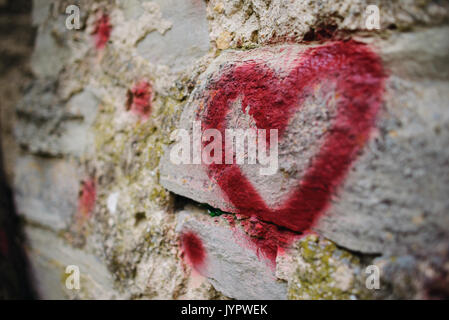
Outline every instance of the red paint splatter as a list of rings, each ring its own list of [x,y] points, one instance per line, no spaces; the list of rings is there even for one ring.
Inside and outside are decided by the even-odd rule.
[[[83,184],[81,192],[78,203],[78,211],[81,215],[81,218],[84,219],[89,217],[94,208],[96,199],[96,185],[94,179],[90,179],[84,182],[83,183]]]
[[[300,237],[297,233],[281,228],[273,224],[267,223],[260,220],[255,217],[251,217],[250,219],[241,220],[241,224],[246,234],[243,236],[254,246],[253,248],[259,259],[266,259],[271,262],[271,267],[275,269],[276,263],[276,258],[279,252],[282,252],[294,239]]]
[[[197,235],[189,231],[181,234],[181,243],[183,252],[186,254],[188,261],[192,266],[194,268],[198,271],[204,267],[206,255],[206,252],[201,240]]]
[[[112,26],[110,22],[109,16],[105,14],[102,14],[95,24],[95,28],[93,32],[95,41],[95,45],[98,50],[100,50],[104,48],[110,37]]]
[[[0,229],[0,253],[3,257],[7,257],[9,253],[8,237],[5,231]]]
[[[344,178],[352,162],[368,138],[381,105],[384,86],[385,75],[380,58],[365,45],[352,40],[347,42],[339,41],[307,50],[298,57],[296,65],[286,77],[279,77],[267,65],[253,61],[229,67],[215,83],[211,83],[206,112],[202,118],[203,130],[214,128],[220,130],[223,136],[226,125],[226,116],[229,112],[231,103],[242,95],[242,108],[245,113],[247,108],[251,106],[249,113],[254,119],[258,128],[278,129],[281,141],[289,120],[301,107],[305,100],[312,92],[314,85],[327,80],[335,81],[339,97],[337,106],[338,114],[322,147],[303,177],[291,192],[283,205],[278,208],[270,208],[249,181],[242,173],[238,165],[214,164],[208,166],[208,176],[216,181],[239,213],[256,217],[299,232],[309,229],[328,206],[330,198]]]
[[[231,214],[225,214],[221,216],[226,220],[227,220],[231,227],[234,227],[235,225],[235,220],[233,215]]]
[[[128,91],[127,96],[127,101],[126,108],[135,114],[146,120],[149,116],[151,112],[151,103],[153,96],[153,92],[151,84],[147,81],[144,80],[137,83],[132,89]]]

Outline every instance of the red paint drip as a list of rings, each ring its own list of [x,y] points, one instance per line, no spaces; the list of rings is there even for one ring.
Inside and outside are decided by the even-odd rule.
[[[300,236],[293,232],[281,228],[275,225],[261,221],[253,216],[251,219],[246,219],[241,221],[241,225],[246,233],[245,237],[254,247],[254,249],[259,259],[266,259],[271,262],[271,267],[275,269],[276,263],[276,258],[279,252],[281,252],[296,238]]]
[[[221,216],[226,220],[227,220],[231,227],[234,227],[235,225],[235,220],[233,215],[229,214],[225,214]]]
[[[82,188],[78,203],[78,211],[82,216],[83,219],[88,218],[93,210],[95,205],[96,197],[96,189],[95,180],[91,179],[84,182]]]
[[[94,35],[95,41],[95,45],[98,50],[100,50],[104,48],[110,37],[112,26],[110,22],[109,16],[105,14],[102,14],[100,18],[96,21],[95,25],[95,29],[93,33]]]
[[[145,120],[148,119],[151,112],[151,103],[153,95],[152,87],[150,83],[146,81],[140,81],[130,90],[128,92],[127,109]]]
[[[186,254],[188,261],[197,271],[204,267],[206,255],[206,252],[201,240],[197,235],[189,231],[181,235],[181,243],[183,252]]]
[[[226,116],[229,112],[231,103],[241,96],[243,112],[251,105],[249,113],[254,119],[258,128],[277,129],[281,140],[290,118],[300,109],[305,100],[313,91],[314,85],[330,80],[336,83],[336,91],[339,96],[337,108],[338,113],[323,145],[302,178],[293,189],[282,206],[270,209],[237,165],[215,164],[208,166],[208,176],[218,183],[221,189],[236,208],[238,213],[259,218],[296,231],[301,232],[311,228],[318,218],[327,208],[332,195],[343,180],[350,166],[368,138],[381,105],[384,88],[385,75],[380,58],[365,45],[352,40],[347,42],[339,41],[307,50],[298,57],[296,65],[286,77],[279,77],[267,65],[253,61],[228,68],[216,82],[211,84],[205,115],[202,118],[203,130],[214,128],[220,130],[223,136],[226,125]]]

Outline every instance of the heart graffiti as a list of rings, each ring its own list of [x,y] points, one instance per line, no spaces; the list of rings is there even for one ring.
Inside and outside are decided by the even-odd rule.
[[[332,42],[322,46],[307,49],[295,58],[293,66],[287,75],[279,76],[266,64],[255,60],[239,63],[225,68],[220,77],[208,86],[209,92],[204,113],[200,116],[203,130],[215,128],[224,134],[227,124],[226,117],[230,110],[230,105],[240,97],[241,108],[252,116],[258,128],[271,129],[278,129],[280,141],[293,115],[300,110],[307,97],[311,95],[314,86],[326,81],[335,82],[337,101],[337,113],[321,147],[302,177],[292,189],[281,206],[276,208],[270,208],[251,183],[243,174],[239,166],[235,164],[210,164],[207,168],[209,178],[216,181],[231,203],[237,208],[238,212],[247,216],[255,216],[262,220],[271,222],[294,231],[308,230],[328,207],[331,197],[343,180],[351,165],[366,142],[375,123],[382,101],[386,76],[380,59],[368,46],[352,40]]]

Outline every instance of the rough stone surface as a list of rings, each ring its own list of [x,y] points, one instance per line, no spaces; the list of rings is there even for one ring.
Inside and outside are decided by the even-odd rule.
[[[198,272],[205,277],[221,292],[229,297],[237,299],[286,299],[286,284],[277,280],[269,262],[259,258],[256,251],[251,249],[251,243],[243,237],[242,229],[232,230],[225,219],[212,219],[205,214],[204,210],[199,210],[193,207],[187,207],[185,211],[180,212],[177,217],[178,221],[176,231],[180,233],[194,232],[203,243],[206,253],[204,265],[198,268]]]
[[[218,0],[211,0],[208,9],[211,28],[210,38],[218,44],[225,41],[226,46],[221,48],[235,48],[289,41],[299,41],[317,37],[325,37],[337,30],[349,32],[366,30],[367,10],[368,5],[378,5],[379,11],[381,32],[393,29],[408,30],[417,25],[437,25],[447,21],[449,16],[449,4],[439,1],[390,1],[386,0],[370,1],[365,0],[311,1],[276,1],[254,0],[249,1],[237,0],[228,1]]]
[[[448,203],[449,88],[449,7],[446,1],[339,0],[335,1],[193,0],[162,1],[124,0],[35,1],[32,15],[18,20],[16,31],[35,28],[37,33],[23,32],[24,45],[16,47],[10,36],[1,37],[1,127],[4,164],[27,240],[26,250],[33,269],[34,285],[40,298],[97,299],[337,299],[448,298]],[[363,71],[358,82],[353,73],[348,82],[369,91],[384,78],[384,90],[374,126],[357,137],[357,154],[336,191],[332,192],[325,209],[308,229],[298,227],[238,211],[218,185],[211,181],[203,165],[175,166],[168,157],[173,144],[170,135],[176,129],[190,129],[197,114],[207,114],[208,90],[221,90],[213,85],[232,67],[256,63],[261,69],[250,69],[249,76],[278,76],[278,104],[292,96],[281,82],[307,53],[311,55],[336,42],[341,50],[361,50],[371,63],[363,64],[369,69],[381,64],[384,75],[371,78]],[[318,153],[339,114],[340,99],[360,105],[360,99],[339,91],[345,82],[333,82],[343,70],[322,74],[303,102],[303,109],[293,114],[279,146],[280,156],[278,173],[270,176],[259,175],[260,166],[242,165],[242,170],[267,204],[274,206],[283,202]],[[253,128],[257,123],[250,111],[240,109],[243,96],[232,103],[227,121],[230,127]],[[66,265],[78,265],[81,272],[81,290],[70,290],[65,287]],[[80,30],[67,30],[65,9],[70,3],[80,6]],[[368,290],[365,284],[368,265],[378,265],[380,272],[380,290]],[[371,4],[379,6],[380,30],[366,29],[366,7]],[[263,93],[250,102],[262,106],[267,90],[258,88]],[[12,71],[8,63],[23,60],[22,67]],[[362,94],[367,100],[377,102],[378,95]],[[5,242],[0,238],[0,256],[6,252]],[[299,82],[307,73],[302,68],[295,79]],[[260,107],[262,117],[272,115],[268,109]],[[31,64],[28,68],[24,52],[29,52]],[[9,24],[0,16],[2,29]],[[244,184],[234,187],[245,193]],[[34,37],[34,51],[28,49]],[[251,197],[246,198],[249,205],[255,203]],[[231,87],[239,81],[228,81]]]
[[[116,299],[120,298],[120,294],[113,289],[113,278],[102,261],[91,253],[70,247],[50,232],[35,228],[29,227],[26,231],[30,245],[28,249],[33,271],[33,276],[35,280],[36,288],[42,299],[61,299],[70,297],[80,299]],[[80,275],[80,286],[83,290],[66,290],[66,280],[69,274],[66,273],[66,267],[70,265],[75,265],[79,267]]]
[[[403,252],[411,245],[418,246],[438,243],[442,234],[446,233],[448,203],[446,198],[448,181],[446,165],[448,154],[440,147],[448,143],[446,102],[448,58],[443,52],[448,52],[449,41],[444,36],[449,30],[442,28],[433,30],[431,34],[416,33],[413,37],[422,39],[419,46],[414,42],[409,41],[411,35],[395,38],[393,46],[390,41],[378,41],[371,44],[378,50],[385,63],[389,75],[386,86],[384,106],[378,118],[376,131],[353,166],[346,180],[324,216],[318,222],[315,229],[325,236],[350,249],[369,253],[390,251]],[[279,171],[273,176],[260,176],[257,166],[245,164],[241,168],[265,201],[272,206],[278,206],[316,153],[316,147],[323,143],[322,133],[329,130],[329,120],[333,118],[332,102],[323,89],[311,98],[291,122],[279,147]],[[167,149],[162,163],[161,182],[168,189],[202,203],[208,203],[225,211],[238,212],[217,184],[207,176],[206,165],[177,165],[170,161],[171,149]],[[199,84],[183,111],[180,126],[191,132],[196,116],[202,109],[211,81],[230,65],[259,59],[275,69],[277,65],[288,66],[281,52],[285,47],[273,49],[258,49],[250,51],[229,51],[215,60],[201,78]],[[423,59],[412,66],[400,67],[395,57],[404,56],[411,51]],[[228,128],[249,128],[240,114],[235,114],[228,121]],[[430,84],[424,77],[434,76],[439,78]],[[434,58],[425,58],[433,45]],[[302,47],[287,47],[300,52]],[[438,73],[433,67],[441,63]],[[424,183],[429,188],[421,188]]]
[[[175,0],[161,0],[155,2],[160,6],[163,17],[170,17],[171,20],[177,22],[171,24],[170,28],[162,34],[155,32],[149,34],[138,43],[137,50],[144,58],[154,63],[169,66],[174,72],[183,70],[207,53],[209,48],[208,27],[206,17],[206,6],[204,2],[200,1],[188,1],[178,2]]]
[[[60,230],[65,228],[69,225],[72,215],[77,211],[77,199],[79,188],[78,172],[74,163],[55,159],[51,161],[45,161],[37,157],[27,155],[19,158],[16,165],[15,186],[15,201],[17,208],[18,214],[24,216],[32,222],[41,224],[54,230]]]
[[[339,248],[332,242],[319,237],[316,235],[308,235],[297,242],[292,247],[287,254],[280,255],[277,260],[277,276],[288,281],[288,297],[291,299],[311,300],[309,299],[358,299],[362,298],[363,290],[362,281],[363,277],[362,273],[363,269],[359,258],[343,249]]]
[[[94,140],[90,129],[93,123],[98,102],[95,96],[87,90],[77,93],[66,102],[62,102],[57,100],[52,91],[56,90],[57,84],[53,82],[40,82],[31,85],[28,95],[26,97],[17,108],[18,116],[18,121],[15,130],[17,141],[24,147],[37,154],[57,156],[66,155],[74,155],[79,157],[86,153],[91,152]]]

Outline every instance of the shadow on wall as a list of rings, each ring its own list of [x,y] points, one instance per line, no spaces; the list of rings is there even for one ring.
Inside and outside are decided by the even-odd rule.
[[[21,227],[20,222],[16,214],[12,198],[12,193],[6,181],[3,169],[3,162],[2,160],[3,154],[0,148],[0,299],[31,299],[35,296],[32,289],[30,282],[28,263],[23,248],[24,239]]]
[[[34,299],[35,295],[30,280],[28,264],[23,246],[24,240],[19,218],[16,214],[11,190],[6,179],[3,157],[13,151],[8,149],[8,144],[2,143],[4,139],[0,139],[0,299]],[[22,77],[12,76],[11,72],[17,75],[17,71],[24,64],[31,53],[31,49],[26,50],[31,44],[26,43],[33,34],[31,24],[31,0],[0,0],[0,78],[1,84],[11,81],[16,82],[12,84],[20,89]],[[7,132],[6,128],[1,126],[11,121],[10,117],[12,108],[16,101],[17,96],[7,90],[1,90],[0,105],[0,122],[1,134]],[[22,34],[30,32],[29,36],[23,38]],[[27,20],[26,26],[22,23]],[[16,50],[17,48],[25,50]]]

